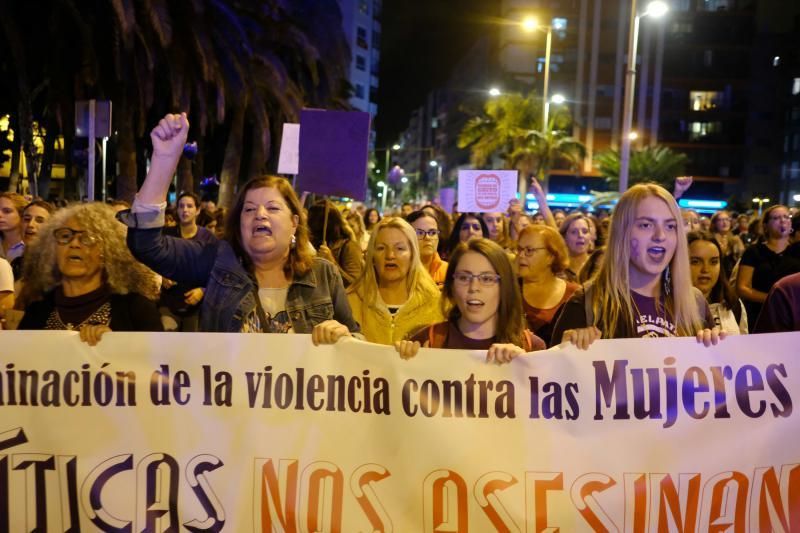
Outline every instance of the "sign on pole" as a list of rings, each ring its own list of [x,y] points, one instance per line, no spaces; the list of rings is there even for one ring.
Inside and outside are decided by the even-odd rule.
[[[314,110],[305,109],[301,111],[299,143],[299,162],[296,189],[318,194],[347,197],[362,201],[366,199],[368,150],[370,126],[370,114],[363,112]]]
[[[510,200],[516,198],[518,170],[460,170],[458,176],[458,211],[463,212],[490,212],[505,211]]]
[[[112,118],[112,103],[106,100],[100,101],[92,100],[76,101],[75,108],[75,137],[88,137],[88,153],[87,198],[92,202],[95,198],[95,159],[96,155],[95,138],[105,139],[111,136]],[[102,161],[104,177],[103,189],[105,198],[105,174],[106,156],[104,148],[102,155]]]
[[[299,158],[300,124],[284,123],[283,127],[278,166],[278,173],[283,174],[298,175]]]

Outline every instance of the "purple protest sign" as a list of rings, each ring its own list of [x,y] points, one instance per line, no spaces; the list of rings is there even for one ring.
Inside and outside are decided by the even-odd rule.
[[[317,194],[347,197],[362,201],[366,199],[367,178],[368,146],[370,123],[369,113],[355,112],[314,110],[304,109],[300,115],[299,170],[296,183],[297,190],[313,192]]]

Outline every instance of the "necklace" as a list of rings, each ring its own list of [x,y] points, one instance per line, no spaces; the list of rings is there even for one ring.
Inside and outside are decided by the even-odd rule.
[[[78,330],[85,325],[109,325],[111,316],[111,306],[110,302],[106,302],[88,317],[80,323],[76,325],[63,322],[57,308],[50,313],[45,325],[45,330]]]
[[[656,325],[660,320],[663,324],[663,327],[666,332],[669,332],[669,328],[667,327],[666,310],[664,307],[664,317],[662,318],[660,311],[660,298],[654,298],[654,304],[656,315]],[[636,302],[635,297],[631,294],[630,298],[636,312],[636,316],[634,318],[634,327],[636,327],[636,323],[643,327],[645,325],[641,318],[643,315]],[[653,331],[650,331],[645,334],[643,338],[658,338],[659,336],[657,332]]]

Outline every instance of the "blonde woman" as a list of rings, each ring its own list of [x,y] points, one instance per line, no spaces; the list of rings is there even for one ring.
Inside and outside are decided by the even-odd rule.
[[[373,229],[366,254],[366,265],[362,274],[348,289],[348,298],[354,319],[361,325],[361,331],[368,341],[381,344],[391,345],[423,327],[443,320],[440,304],[441,295],[435,283],[421,262],[417,235],[411,225],[401,218],[387,217],[378,222]]]
[[[553,330],[553,342],[568,341],[585,350],[597,338],[620,338],[694,336],[705,345],[715,344],[725,335],[713,325],[705,298],[692,284],[686,235],[677,203],[669,192],[656,184],[640,184],[632,187],[623,194],[613,214],[605,257],[596,278],[577,293],[566,305]]]

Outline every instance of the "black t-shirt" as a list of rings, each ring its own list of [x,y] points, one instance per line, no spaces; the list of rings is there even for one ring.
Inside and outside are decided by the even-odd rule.
[[[172,313],[181,316],[189,315],[195,312],[199,309],[199,305],[191,306],[185,303],[185,293],[194,288],[194,286],[179,283],[167,289],[162,289],[160,298],[159,305],[169,308]],[[198,227],[197,232],[193,237],[187,240],[197,241],[204,245],[213,242],[217,240],[214,234],[204,227]],[[177,238],[182,238],[179,225],[172,227],[164,227],[163,232],[166,235]]]
[[[777,253],[772,250],[764,243],[757,243],[747,248],[741,260],[741,265],[753,267],[752,288],[768,294],[775,282],[783,277],[800,271],[800,242],[788,247],[781,253]],[[744,300],[745,306],[749,318],[755,324],[763,304]]]

